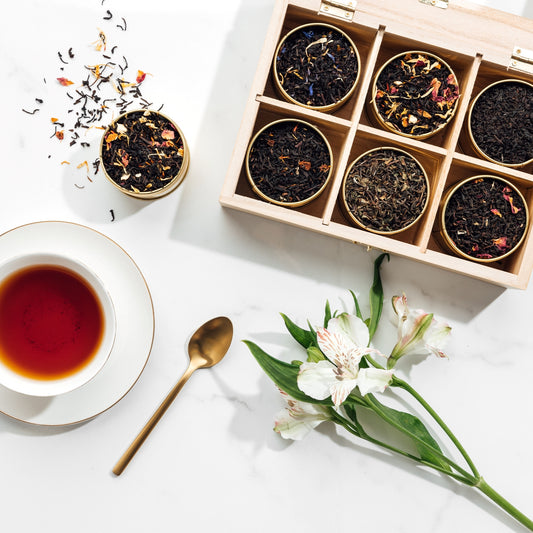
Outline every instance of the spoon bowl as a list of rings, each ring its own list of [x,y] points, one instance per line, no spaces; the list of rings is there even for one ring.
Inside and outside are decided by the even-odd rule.
[[[233,324],[227,317],[218,317],[210,320],[198,328],[191,337],[188,344],[189,364],[184,374],[172,389],[117,463],[112,470],[115,475],[120,475],[124,470],[140,447],[171,404],[194,371],[200,368],[208,368],[220,362],[230,347],[233,335]]]
[[[218,363],[223,358],[230,346],[232,339],[233,328],[230,320],[225,317],[217,317],[203,324],[191,337],[188,346],[188,352],[191,362],[194,360],[197,364],[197,368],[206,367],[210,367]]]

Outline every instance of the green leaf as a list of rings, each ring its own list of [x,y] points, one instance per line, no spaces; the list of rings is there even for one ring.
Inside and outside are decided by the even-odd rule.
[[[310,346],[307,350],[307,362],[318,362],[325,359],[325,357],[322,352],[318,347],[314,346]]]
[[[329,301],[326,301],[325,310],[324,322],[323,327],[326,328],[327,328],[328,323],[332,316]]]
[[[313,331],[306,330],[298,326],[290,319],[285,315],[282,312],[281,315],[289,332],[294,339],[306,349],[313,345],[317,345],[315,332]]]
[[[350,292],[353,298],[355,307],[355,312],[356,316],[362,320],[364,320],[362,316],[362,315],[358,300],[354,292],[350,290]]]
[[[377,258],[374,264],[374,277],[373,284],[370,290],[370,316],[368,324],[370,339],[371,341],[377,329],[381,315],[383,306],[383,290],[380,273],[380,268],[383,261],[386,257],[390,262],[390,258],[389,254],[384,253]]]
[[[298,388],[297,381],[299,370],[299,365],[292,364],[281,361],[269,355],[253,342],[249,341],[244,341],[261,367],[267,375],[278,387],[297,400],[309,403],[332,406],[333,404],[330,398],[323,400],[317,400],[306,395]]]
[[[374,395],[368,393],[365,397],[369,405],[381,418],[400,430],[405,434],[411,437],[420,455],[420,458],[427,462],[451,472],[449,464],[439,455],[443,453],[439,445],[429,432],[421,420],[412,414],[396,410],[386,406],[377,400]]]

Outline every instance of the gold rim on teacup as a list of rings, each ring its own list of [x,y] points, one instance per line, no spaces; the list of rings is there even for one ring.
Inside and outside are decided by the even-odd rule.
[[[341,29],[332,25],[319,22],[315,23],[311,23],[299,26],[290,31],[284,35],[279,44],[274,55],[273,68],[273,73],[274,83],[277,90],[286,101],[308,109],[326,112],[332,111],[337,109],[344,105],[350,98],[356,89],[360,77],[361,67],[361,61],[358,49],[352,39]],[[342,35],[348,42],[353,49],[357,60],[357,75],[349,91],[341,98],[334,103],[323,106],[313,106],[302,103],[290,96],[285,90],[281,84],[280,80],[280,76],[277,69],[277,59],[281,49],[287,38],[298,31],[311,27],[317,26],[324,27],[335,31]]]
[[[516,163],[506,163],[493,159],[482,150],[477,143],[474,138],[471,125],[472,112],[478,100],[484,93],[501,84],[510,83],[519,83],[527,86],[533,89],[533,84],[519,79],[507,79],[503,80],[500,80],[491,84],[486,87],[474,98],[470,104],[468,113],[467,124],[468,134],[470,142],[476,154],[486,160],[496,164],[511,168],[521,168],[533,162],[533,158],[530,159],[524,162]]]
[[[428,177],[425,169],[418,159],[408,152],[399,148],[390,146],[381,146],[367,151],[357,157],[348,167],[345,173],[342,184],[342,208],[351,221],[361,228],[373,233],[383,235],[391,235],[403,232],[414,226],[421,218],[424,214],[429,203],[430,191],[430,186]],[[422,171],[425,180],[427,193],[425,203],[419,215],[407,225],[399,229],[390,231],[377,230],[369,227],[362,223],[352,212],[348,205],[346,194],[346,182],[353,167],[362,159],[372,153],[385,150],[391,150],[406,155],[414,161]]]
[[[303,120],[292,118],[287,119],[282,119],[274,121],[261,128],[253,137],[248,147],[246,155],[246,175],[254,193],[262,199],[270,203],[280,206],[294,208],[304,206],[319,197],[326,188],[329,183],[332,174],[333,164],[333,153],[329,142],[323,133],[315,126]],[[261,134],[270,128],[281,123],[296,123],[301,124],[311,129],[317,133],[324,142],[326,146],[330,160],[330,167],[327,175],[320,189],[308,198],[295,202],[285,202],[274,199],[263,193],[257,186],[251,174],[249,163],[250,154],[256,140]]]
[[[108,125],[101,138],[99,151],[101,166],[105,176],[114,187],[126,195],[139,199],[148,200],[156,199],[166,195],[175,190],[183,181],[187,173],[190,162],[190,152],[184,135],[182,131],[176,123],[172,119],[160,112],[147,109],[136,109],[121,114]],[[104,164],[103,153],[105,139],[110,129],[125,117],[134,113],[147,113],[157,115],[170,122],[179,135],[183,145],[183,160],[180,168],[176,175],[172,178],[162,187],[149,191],[136,191],[122,186],[112,179],[108,173]]]
[[[418,50],[409,50],[398,54],[390,58],[380,67],[373,79],[371,93],[372,97],[369,103],[372,112],[371,114],[380,126],[389,131],[407,138],[422,140],[432,137],[444,129],[450,122],[453,118],[457,109],[460,95],[456,100],[452,111],[446,121],[441,124],[435,129],[423,134],[417,135],[402,132],[395,128],[387,121],[382,117],[375,101],[375,97],[377,93],[377,82],[384,69],[392,62],[409,54],[419,54],[428,57],[433,58],[438,61],[447,68],[454,77],[457,82],[457,87],[459,87],[457,76],[449,64],[440,57],[430,52]]]
[[[444,194],[440,203],[437,221],[437,225],[439,241],[446,249],[459,257],[480,263],[491,263],[505,259],[516,251],[523,242],[526,236],[529,225],[529,212],[527,204],[524,197],[517,187],[507,180],[501,177],[487,174],[488,175],[477,175],[461,180],[447,189]],[[445,219],[446,211],[450,200],[454,193],[467,183],[479,179],[489,179],[498,180],[510,188],[520,198],[523,203],[526,217],[525,227],[522,236],[514,247],[501,255],[490,258],[478,258],[467,254],[458,248],[450,237],[446,228]]]

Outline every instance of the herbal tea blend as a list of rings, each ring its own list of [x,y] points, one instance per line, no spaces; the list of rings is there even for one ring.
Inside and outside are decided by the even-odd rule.
[[[484,156],[504,165],[520,165],[533,160],[533,86],[527,83],[516,80],[509,80],[494,84],[485,89],[474,102],[471,108],[469,123],[472,139]]]
[[[347,35],[332,26],[313,24],[300,27],[288,34],[280,44],[274,63],[275,76],[280,88],[289,98],[302,105],[313,107],[326,107],[333,106],[348,96],[355,86],[358,77],[359,67],[359,60],[356,48]]]
[[[453,116],[459,96],[459,88],[457,80],[450,67],[436,56],[422,52],[407,52],[392,58],[377,75],[374,86],[373,100],[374,110],[379,118],[389,129],[407,136],[428,136],[435,133],[447,124]]]
[[[103,135],[101,147],[101,158],[104,170],[109,178],[121,188],[136,193],[150,193],[169,186],[170,182],[178,176],[184,162],[184,141],[178,129],[171,120],[157,112],[146,110],[139,110],[126,113],[113,122]]]
[[[444,228],[448,236],[459,251],[468,256],[475,259],[485,261],[495,260],[507,255],[519,245],[526,231],[528,215],[526,206],[520,192],[504,180],[489,176],[481,176],[468,179],[451,193],[443,213]]]
[[[422,215],[428,200],[428,186],[426,174],[418,161],[409,154],[401,150],[387,147],[375,149],[364,154],[349,167],[344,184],[344,196],[345,206],[354,221],[368,230],[379,233],[392,233],[400,231],[410,226]]]
[[[311,200],[323,190],[329,177],[332,163],[332,156],[328,143],[319,131],[311,125],[301,121],[289,119],[272,123],[260,131],[250,146],[247,162],[248,176],[254,188],[267,200],[282,204],[302,205]]]

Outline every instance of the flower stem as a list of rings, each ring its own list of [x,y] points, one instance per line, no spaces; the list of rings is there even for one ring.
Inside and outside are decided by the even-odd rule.
[[[396,420],[392,419],[380,406],[379,402],[376,401],[372,394],[366,394],[365,399],[369,408],[375,412],[382,419],[391,426],[394,427],[420,445],[430,450],[435,455],[445,462],[459,474],[465,484],[474,485],[478,480],[478,476],[474,477],[439,450],[429,445],[417,435],[408,430]]]
[[[521,512],[497,492],[489,485],[485,481],[481,476],[479,482],[474,486],[477,488],[500,507],[524,526],[531,531],[533,531],[533,521]]]
[[[453,433],[441,418],[416,390],[406,382],[398,378],[394,377],[393,384],[402,388],[416,399],[432,417],[454,444],[463,457],[470,468],[473,474],[477,478],[481,477],[473,462],[464,448]]]
[[[450,471],[433,464],[403,450],[372,437],[365,432],[361,432],[361,429],[355,426],[347,419],[332,410],[332,420],[336,423],[343,427],[350,433],[370,443],[407,458],[415,462],[433,469],[469,486],[473,485],[472,481],[459,474]]]

